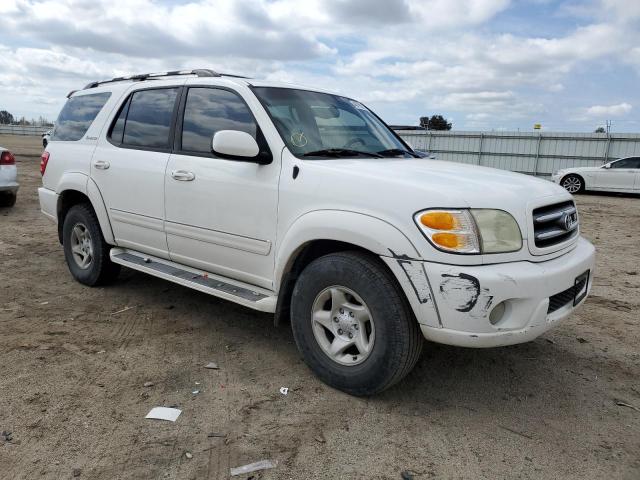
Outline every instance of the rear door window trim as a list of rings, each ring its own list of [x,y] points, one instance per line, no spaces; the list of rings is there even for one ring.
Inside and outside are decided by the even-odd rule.
[[[184,88],[181,84],[174,86],[156,86],[136,89],[130,92],[123,103],[121,104],[112,120],[106,136],[108,142],[118,148],[166,153],[172,153],[173,149],[171,147],[174,143],[175,131],[178,109],[181,104]],[[128,116],[132,98],[138,92],[150,90],[171,90],[177,90],[176,98],[174,102],[171,119],[167,147],[156,147],[132,145],[122,142],[115,142],[112,138],[112,133],[123,109],[126,108],[127,112],[125,118],[125,128]],[[123,140],[124,138],[124,128],[123,130]]]

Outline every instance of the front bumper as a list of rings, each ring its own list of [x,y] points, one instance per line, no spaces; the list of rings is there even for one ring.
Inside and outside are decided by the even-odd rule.
[[[571,314],[584,301],[584,297],[574,306],[573,297],[556,310],[549,313],[549,298],[573,287],[577,277],[590,270],[589,279],[585,287],[587,294],[591,287],[595,262],[595,250],[592,244],[580,236],[574,249],[555,259],[537,263],[524,261],[480,266],[456,266],[427,262],[411,261],[412,267],[411,275],[396,274],[408,297],[425,338],[440,343],[466,347],[491,347],[509,345],[531,341]],[[491,311],[503,302],[505,309],[498,321],[490,322]],[[417,281],[421,270],[426,276],[423,282]],[[423,299],[417,303],[410,298],[412,294]],[[407,273],[408,262],[403,269]]]

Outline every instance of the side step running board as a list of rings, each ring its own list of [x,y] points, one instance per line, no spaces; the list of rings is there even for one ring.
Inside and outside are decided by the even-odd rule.
[[[264,312],[275,313],[277,297],[270,291],[213,274],[181,265],[170,261],[127,249],[119,248],[111,248],[110,257],[113,262],[196,290]]]

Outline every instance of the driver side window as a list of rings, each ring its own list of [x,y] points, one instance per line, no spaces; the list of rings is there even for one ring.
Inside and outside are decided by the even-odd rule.
[[[182,151],[206,154],[212,154],[211,144],[214,134],[221,130],[239,130],[250,134],[256,140],[258,128],[251,112],[242,99],[236,94],[227,90],[212,88],[197,88],[189,88],[184,109],[182,126],[181,147]]]

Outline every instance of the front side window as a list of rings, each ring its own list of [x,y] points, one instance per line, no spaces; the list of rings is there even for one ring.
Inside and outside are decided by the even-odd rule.
[[[293,154],[300,157],[327,158],[338,156],[416,156],[400,139],[367,108],[357,101],[335,95],[295,89],[267,87],[254,87],[253,91],[268,111],[277,129],[286,145]]]
[[[71,97],[66,103],[59,115],[52,135],[51,140],[60,141],[75,141],[79,140],[83,137],[98,114],[104,106],[111,95],[108,91],[102,93],[98,93]]]
[[[135,91],[122,107],[110,133],[110,138],[114,143],[134,147],[159,148],[170,148],[170,135],[172,118],[178,93],[178,88],[166,88]]]
[[[212,140],[215,133],[221,130],[238,130],[246,132],[256,138],[257,132],[257,126],[249,109],[242,99],[236,94],[227,90],[211,88],[189,88],[184,111],[181,150],[191,152],[212,154]]]

